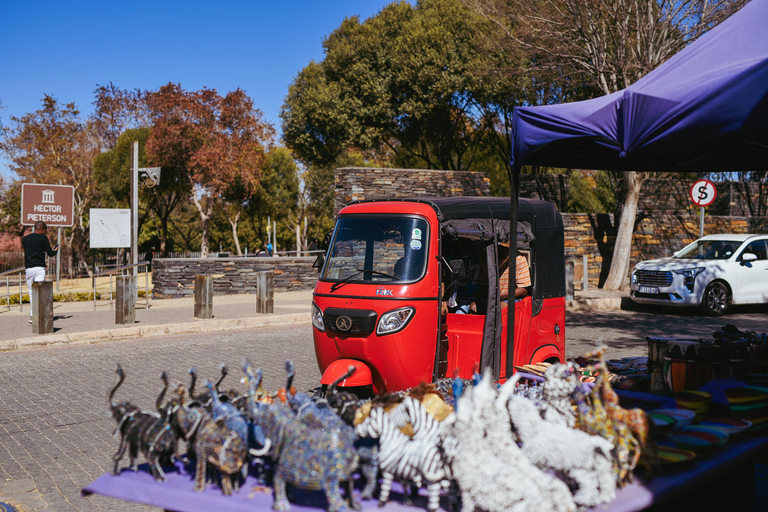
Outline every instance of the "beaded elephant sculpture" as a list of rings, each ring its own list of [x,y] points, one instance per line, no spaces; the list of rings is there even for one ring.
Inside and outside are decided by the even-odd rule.
[[[127,449],[129,453],[131,471],[138,471],[138,455],[141,451],[147,461],[152,475],[158,482],[167,479],[161,465],[171,463],[177,443],[177,438],[170,424],[169,419],[154,411],[143,410],[126,401],[114,402],[114,395],[125,379],[123,368],[118,364],[116,370],[118,378],[116,383],[109,393],[108,399],[112,415],[117,423],[113,436],[120,438],[120,445],[113,458],[112,474],[119,474],[119,464]],[[167,376],[164,371],[161,377],[164,385],[156,401],[156,406],[160,404],[167,389]]]
[[[239,478],[247,459],[248,449],[247,443],[240,434],[227,427],[224,416],[215,421],[209,412],[200,407],[189,407],[186,403],[186,392],[184,386],[180,385],[177,391],[178,395],[178,405],[173,416],[175,425],[183,434],[186,439],[194,438],[193,445],[196,462],[195,481],[194,490],[201,493],[207,485],[206,477],[208,463],[218,469],[221,479],[221,487],[223,494],[228,495],[239,488]]]
[[[361,492],[361,499],[372,499],[377,484],[378,468],[378,447],[376,443],[359,437],[351,426],[344,421],[328,404],[325,399],[314,399],[304,393],[296,392],[292,385],[294,374],[294,364],[289,359],[286,363],[286,370],[288,374],[288,381],[285,389],[293,392],[286,392],[286,399],[288,404],[300,420],[310,427],[329,432],[337,432],[343,443],[353,446],[358,457],[360,472],[365,479],[365,484]],[[355,366],[350,366],[347,372],[328,389],[332,389],[339,381],[352,376],[355,370]],[[350,481],[349,493],[352,489],[352,481]],[[336,390],[331,390],[332,397]]]
[[[558,512],[574,512],[577,507],[566,484],[538,468],[529,461],[515,442],[504,398],[498,402],[491,374],[487,372],[476,386],[466,389],[456,404],[456,412],[441,423],[441,434],[444,439],[442,446],[451,463],[452,471],[461,491],[463,512],[474,512],[476,508],[489,512],[525,512],[533,510],[544,510]]]
[[[249,414],[253,421],[261,427],[269,442],[269,448],[266,454],[273,458],[274,468],[273,486],[275,494],[273,509],[280,511],[291,509],[286,492],[286,484],[303,489],[325,491],[329,512],[337,512],[346,506],[339,489],[340,482],[350,482],[358,466],[359,459],[354,446],[336,432],[313,427],[300,420],[289,406],[279,402],[265,404],[249,399]],[[250,395],[261,383],[257,373],[246,363],[244,368],[248,376]],[[356,510],[362,508],[350,492],[348,498],[351,507]]]

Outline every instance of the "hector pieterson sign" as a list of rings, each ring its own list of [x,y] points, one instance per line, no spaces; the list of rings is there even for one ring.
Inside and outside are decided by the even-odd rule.
[[[38,221],[43,221],[50,227],[71,227],[74,222],[74,187],[69,185],[50,185],[23,183],[22,187],[21,204],[21,224],[26,225],[33,225]]]

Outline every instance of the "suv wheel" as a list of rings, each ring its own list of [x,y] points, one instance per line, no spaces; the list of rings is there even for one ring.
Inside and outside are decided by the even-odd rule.
[[[720,316],[726,313],[729,308],[731,300],[730,293],[727,287],[721,282],[716,281],[709,284],[705,291],[701,306],[706,313],[713,316]]]

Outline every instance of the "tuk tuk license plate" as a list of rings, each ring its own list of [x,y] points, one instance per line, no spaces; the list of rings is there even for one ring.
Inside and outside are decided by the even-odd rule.
[[[656,287],[652,287],[642,286],[640,287],[639,288],[639,292],[641,293],[654,294],[658,294],[660,290]]]

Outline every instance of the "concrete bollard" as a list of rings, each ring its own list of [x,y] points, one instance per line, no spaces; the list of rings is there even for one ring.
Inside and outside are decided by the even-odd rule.
[[[115,323],[118,325],[131,324],[135,324],[135,312],[137,289],[137,276],[121,276],[116,277]]]
[[[54,333],[53,318],[53,282],[33,282],[32,289],[31,305],[33,314],[32,319],[32,327],[33,333],[40,334]]]
[[[194,318],[205,319],[209,319],[213,317],[213,275],[195,275],[194,304]]]
[[[274,274],[270,271],[256,272],[256,290],[257,296],[256,313],[274,313]]]

